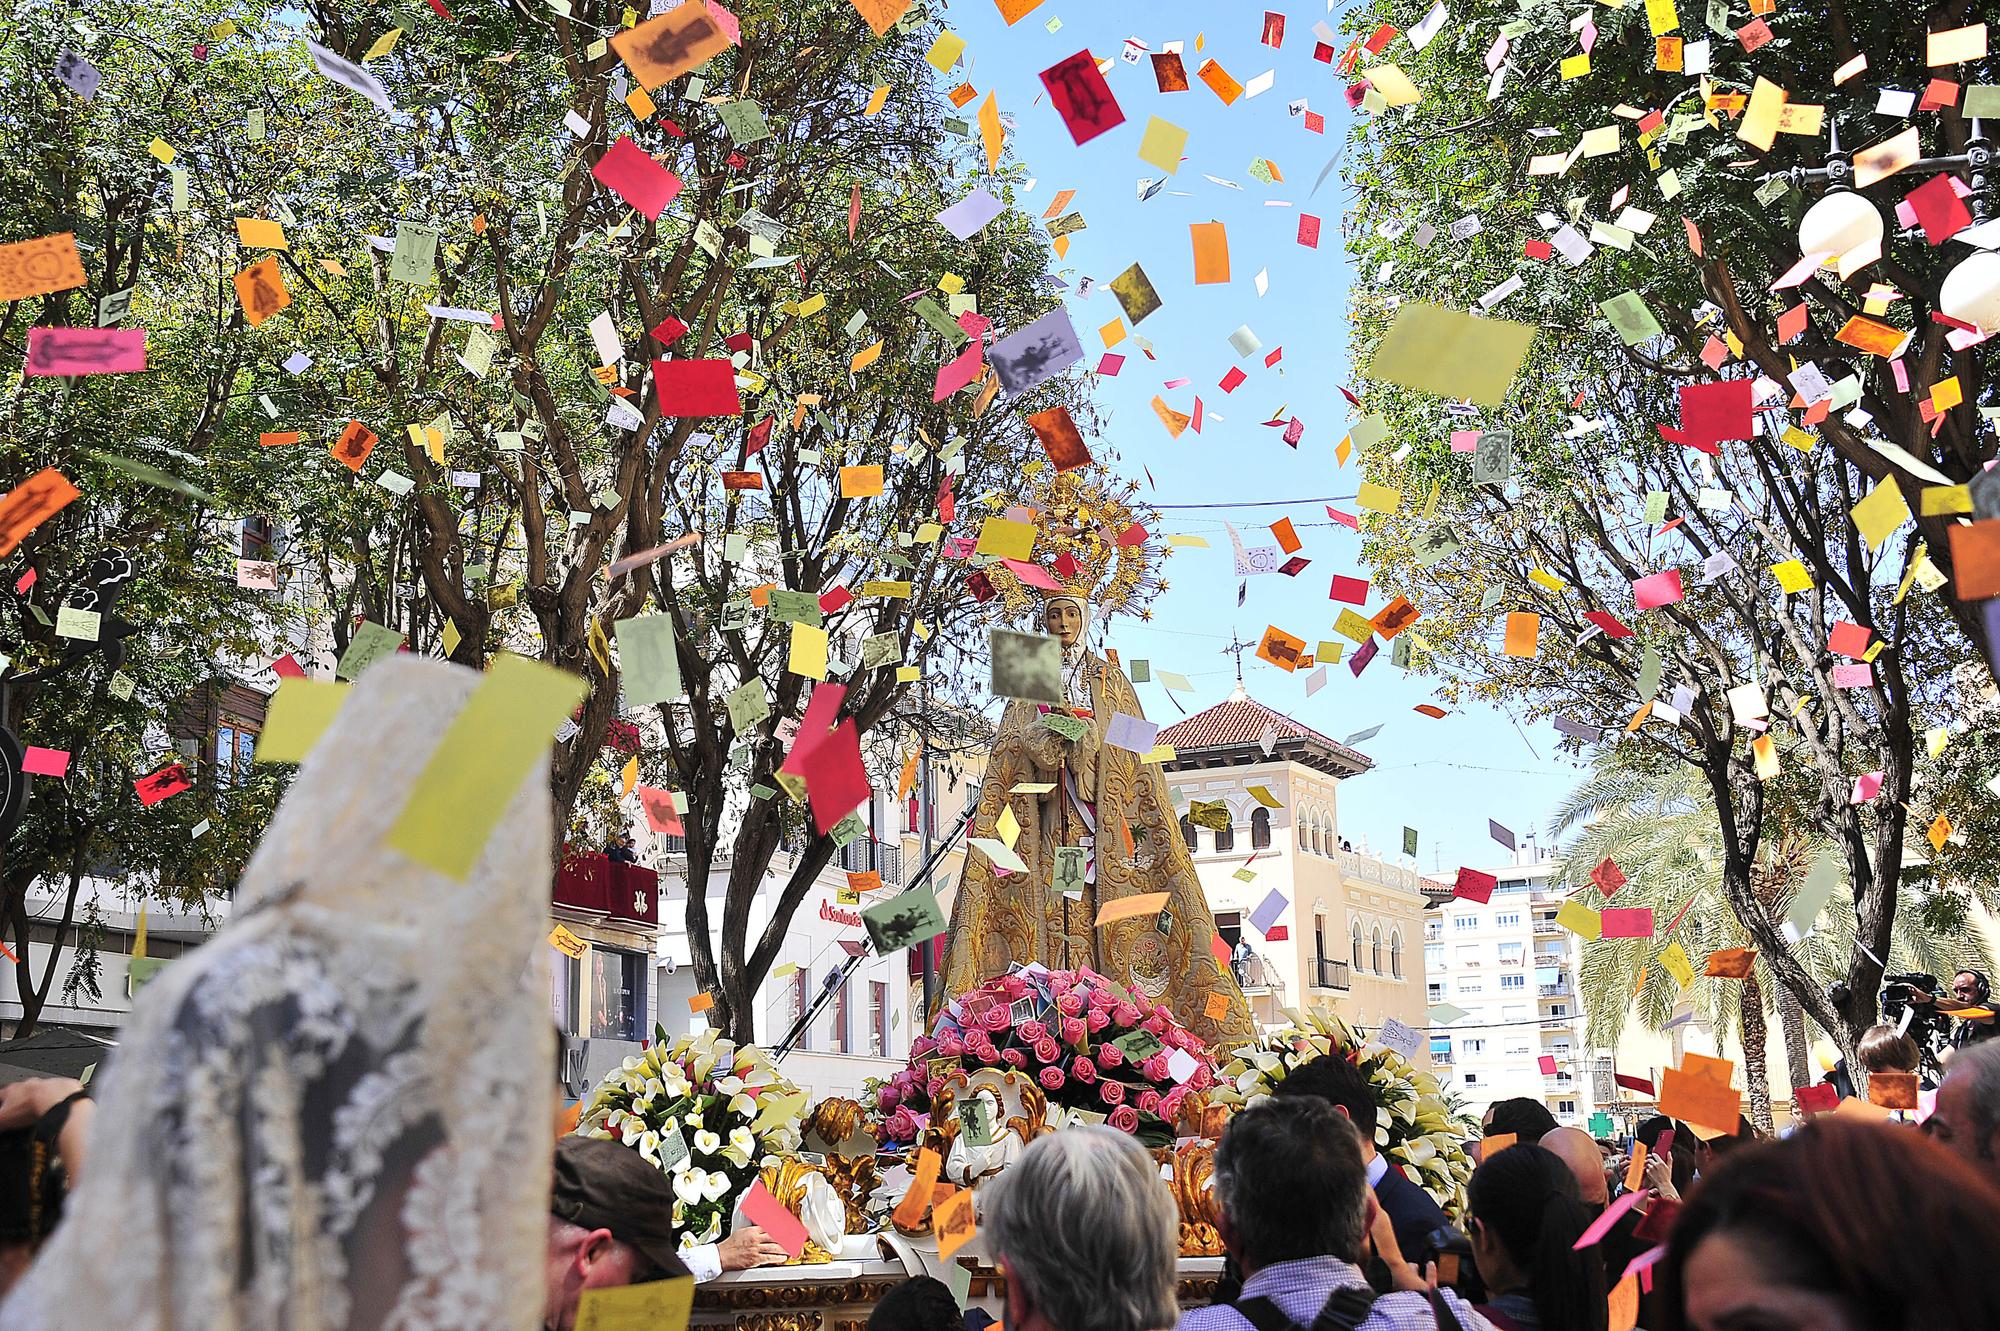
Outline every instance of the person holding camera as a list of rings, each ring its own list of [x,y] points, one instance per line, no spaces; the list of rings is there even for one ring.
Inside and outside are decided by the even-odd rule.
[[[1915,1021],[1945,1021],[1951,1014],[1968,1009],[1986,1009],[1991,995],[1990,984],[1982,972],[1967,969],[1956,972],[1947,990],[1952,1001],[1947,1011],[1940,1011],[1940,996],[1935,990],[1936,981],[1928,975],[1917,974],[1885,976],[1883,1006],[1885,1020],[1894,1017],[1904,1001],[1915,1010]],[[1947,1045],[1955,1050],[1993,1038],[2000,1030],[1990,1009],[1976,1015],[1967,1015],[1950,1027]]]
[[[1961,1007],[1986,1007],[1991,993],[1988,979],[1979,971],[1963,970],[1954,975],[1950,988],[1951,993]],[[2000,1033],[2000,1028],[1989,1009],[1984,1016],[1967,1016],[1954,1026],[1951,1038],[1951,1048],[1958,1049],[1985,1041]]]

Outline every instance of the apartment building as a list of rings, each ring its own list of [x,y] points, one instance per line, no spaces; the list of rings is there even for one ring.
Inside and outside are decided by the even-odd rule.
[[[1489,869],[1499,882],[1487,904],[1452,897],[1442,900],[1424,921],[1423,967],[1431,1010],[1429,1049],[1434,1069],[1479,1114],[1494,1101],[1522,1097],[1543,1100],[1560,1124],[1586,1126],[1598,1103],[1594,1061],[1583,1047],[1576,974],[1579,939],[1554,921],[1564,896],[1550,886],[1555,862],[1529,844],[1514,863]],[[1603,1080],[1609,1084],[1608,1058]]]

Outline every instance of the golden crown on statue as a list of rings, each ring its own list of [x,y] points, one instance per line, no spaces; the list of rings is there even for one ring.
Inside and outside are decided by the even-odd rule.
[[[1080,598],[1098,615],[1130,611],[1147,620],[1152,598],[1167,588],[1159,567],[1167,551],[1155,535],[1159,515],[1137,499],[1138,483],[1118,480],[1096,466],[1061,472],[1043,470],[1031,476],[1018,502],[1032,511],[1036,532],[1033,560],[1061,586],[1059,590],[1028,587],[1006,564],[994,562],[986,571],[1007,615],[1018,619],[1057,595]]]

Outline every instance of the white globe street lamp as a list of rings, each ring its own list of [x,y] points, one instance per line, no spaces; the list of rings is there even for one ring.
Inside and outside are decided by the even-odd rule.
[[[1867,244],[1879,245],[1885,234],[1885,224],[1876,206],[1861,194],[1848,190],[1834,190],[1815,202],[1801,218],[1798,235],[1802,254],[1820,253],[1841,256]]]
[[[1945,316],[1973,326],[1986,335],[2000,332],[2000,254],[1979,250],[1948,272],[1940,286],[1939,309]]]

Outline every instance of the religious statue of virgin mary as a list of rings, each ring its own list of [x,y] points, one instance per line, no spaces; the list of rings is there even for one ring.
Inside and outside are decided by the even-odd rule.
[[[1106,741],[1115,716],[1145,717],[1133,686],[1119,667],[1085,645],[1093,618],[1125,607],[1152,579],[1150,544],[1127,506],[1070,472],[1057,476],[1038,497],[1035,554],[1052,564],[1000,561],[987,574],[1007,607],[1034,612],[1033,624],[1058,639],[1061,647],[1061,706],[1015,698],[1006,707],[988,762],[970,835],[1008,840],[1027,871],[1005,873],[979,849],[970,850],[953,912],[946,966],[946,993],[962,995],[1017,963],[1067,970],[1087,966],[1168,1006],[1181,1023],[1214,1046],[1252,1039],[1255,1033],[1242,992],[1213,952],[1214,920],[1179,829],[1160,764]],[[1164,906],[1098,926],[1099,910],[1122,899],[1165,893]]]

